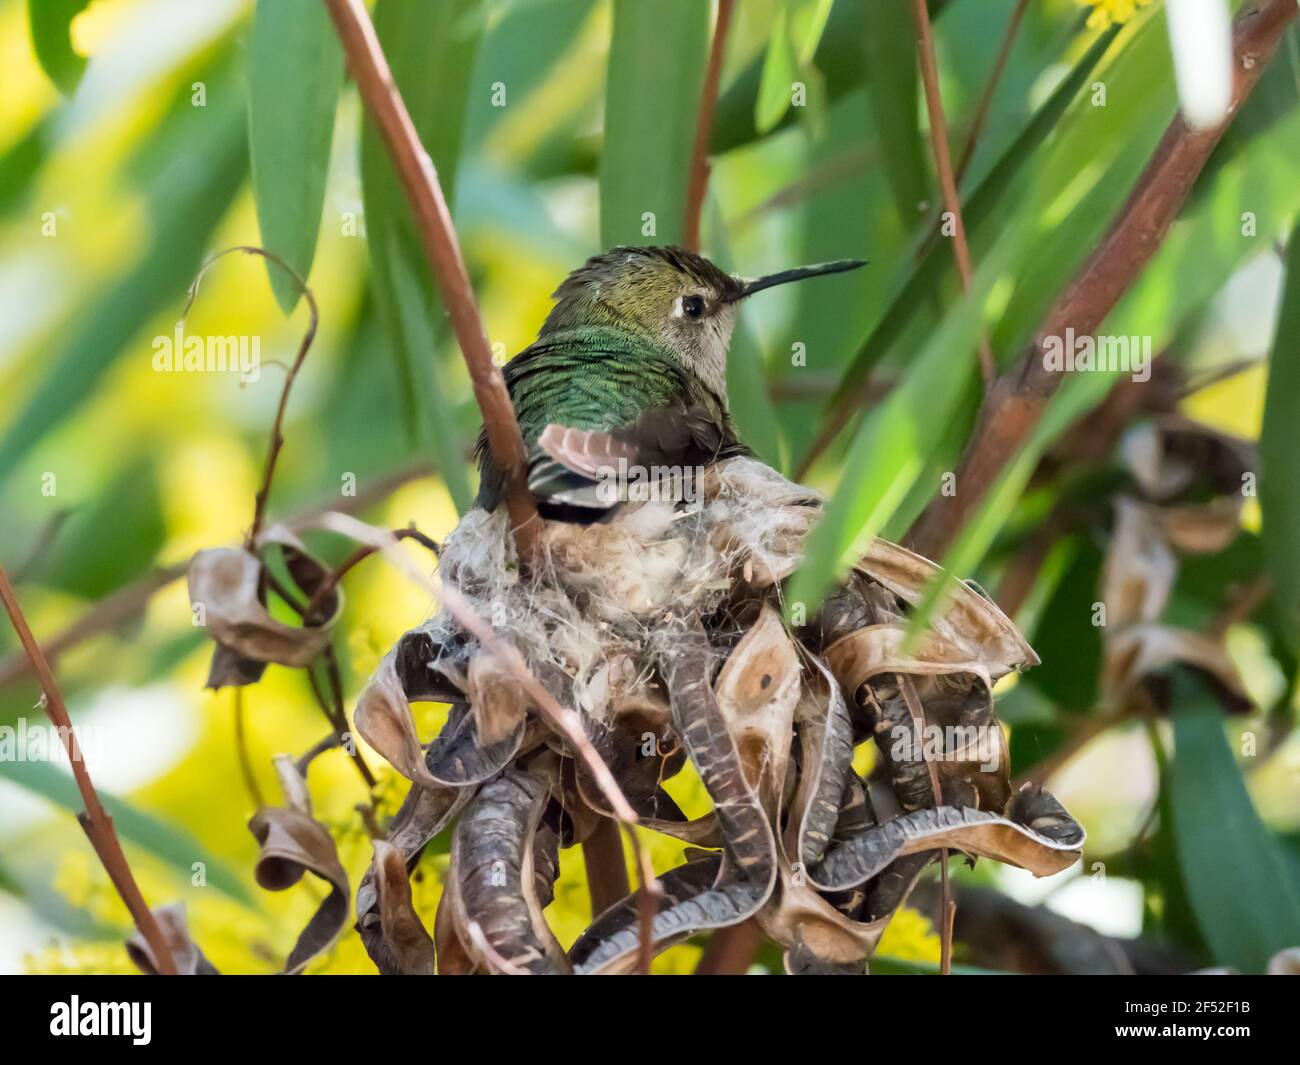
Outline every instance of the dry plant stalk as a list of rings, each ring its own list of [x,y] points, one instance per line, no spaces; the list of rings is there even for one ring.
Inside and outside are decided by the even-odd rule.
[[[969,291],[972,280],[972,265],[949,148],[947,123],[942,104],[932,30],[926,0],[914,0],[918,37],[917,46],[929,120],[931,141],[946,211],[952,216],[954,228],[953,238],[955,259],[963,291]],[[995,378],[995,364],[987,337],[981,333],[979,352],[981,371],[987,388]]]
[[[700,244],[700,224],[710,171],[708,153],[728,35],[733,15],[734,0],[719,0],[712,43],[698,110],[688,181],[683,243],[686,248],[698,251]]]
[[[380,131],[413,212],[431,266],[467,366],[493,454],[506,480],[505,499],[521,564],[527,567],[535,561],[541,520],[527,487],[524,444],[502,373],[492,359],[490,347],[441,186],[430,157],[424,149],[397,88],[366,8],[360,0],[325,0],[364,104]]]
[[[61,736],[84,807],[78,819],[116,890],[149,948],[161,975],[177,975],[177,970],[170,948],[154,914],[145,901],[116,835],[111,816],[103,807],[87,769],[60,690],[47,659],[34,637],[6,573],[0,567],[0,597],[43,691],[42,707]]]

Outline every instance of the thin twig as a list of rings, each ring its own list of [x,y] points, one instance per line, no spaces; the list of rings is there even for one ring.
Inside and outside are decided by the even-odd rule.
[[[86,766],[61,693],[48,662],[33,635],[6,573],[0,567],[0,596],[26,655],[30,658],[44,695],[42,706],[61,738],[85,809],[78,819],[114,886],[149,948],[158,971],[166,975],[176,975],[177,969],[169,946],[155,916],[146,903],[130,868],[114,829],[112,818],[101,803]]]
[[[1300,12],[1295,0],[1270,0],[1264,6],[1247,9],[1237,17],[1234,32],[1234,84],[1229,116],[1219,127],[1197,133],[1188,128],[1180,115],[1175,117],[1117,219],[1048,314],[1033,345],[998,380],[987,397],[978,425],[956,473],[958,493],[936,497],[907,534],[907,544],[919,553],[936,558],[949,547],[1006,466],[1030,436],[1067,373],[1049,369],[1041,348],[1046,337],[1092,336],[1159,247],[1217,143],[1261,76],[1288,26]]]
[[[952,900],[948,866],[949,850],[945,847],[940,849],[941,879],[941,975],[951,975],[952,932],[955,914],[955,904]],[[897,674],[899,689],[911,718],[915,737],[925,736],[926,724],[924,705],[911,677],[905,674]],[[942,782],[937,767],[931,758],[923,753],[926,767],[934,797],[935,808],[943,804]]]
[[[708,153],[717,101],[728,33],[733,14],[734,0],[718,0],[717,14],[706,72],[699,102],[688,182],[683,241],[685,248],[699,250],[701,217],[710,171]]]
[[[356,742],[347,742],[344,736],[349,736],[350,732],[344,708],[344,700],[340,672],[334,647],[330,643],[323,653],[327,676],[330,686],[330,694],[333,701],[333,712],[340,740],[371,792],[377,787],[377,781],[370,770]]]
[[[239,686],[233,687],[233,712],[236,753],[245,786],[255,809],[260,809],[266,805],[264,797],[258,784],[253,770],[249,753],[245,725],[245,708],[243,698],[243,688]]]
[[[500,368],[495,364],[447,205],[432,160],[422,146],[362,0],[325,0],[364,104],[382,136],[408,200],[469,373],[495,463],[505,479],[505,499],[521,564],[528,569],[534,562],[539,544],[540,519],[526,480],[524,443]]]
[[[948,849],[941,849],[941,950],[940,971],[941,975],[950,976],[951,972],[953,933],[955,923],[956,903],[952,896],[948,863]]]
[[[981,95],[954,175],[956,184],[960,185],[972,158],[987,119],[991,104],[1002,77],[1029,1],[1017,0],[1005,32],[989,78]]]
[[[319,323],[319,310],[313,293],[301,276],[278,255],[256,246],[240,245],[225,249],[211,256],[203,265],[190,286],[181,317],[182,323],[188,314],[197,296],[202,279],[217,261],[234,252],[257,255],[277,265],[287,273],[309,306],[310,321],[293,362],[287,371],[272,427],[269,446],[265,460],[261,484],[256,495],[253,520],[245,540],[246,549],[252,551],[262,528],[276,463],[284,442],[282,430],[291,389],[315,337]]]
[[[328,751],[340,747],[340,741],[336,732],[332,731],[321,739],[298,758],[295,764],[300,775],[306,778],[311,763],[320,755]]]
[[[317,620],[326,600],[346,574],[359,563],[374,554],[378,549],[372,545],[361,545],[335,569],[328,574],[314,593],[304,612],[304,622],[311,623]],[[413,539],[438,557],[441,549],[437,543],[414,527],[393,530],[393,535],[398,539]]]
[[[963,291],[968,292],[971,286],[973,273],[962,213],[951,161],[947,126],[940,93],[932,30],[926,0],[914,0],[918,37],[917,45],[929,119],[930,133],[937,171],[946,211],[953,219],[954,255]],[[995,365],[987,337],[981,333],[979,349],[980,364],[986,387],[991,387],[996,374]]]

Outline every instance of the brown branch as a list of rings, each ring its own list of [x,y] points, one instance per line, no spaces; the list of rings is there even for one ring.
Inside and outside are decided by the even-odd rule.
[[[1086,717],[1080,718],[1072,726],[1068,734],[1057,748],[1025,770],[1012,781],[1013,790],[1017,791],[1027,783],[1043,784],[1056,772],[1093,740],[1112,727],[1129,719],[1129,713],[1111,714],[1094,713]]]
[[[1293,0],[1269,0],[1238,15],[1234,29],[1234,84],[1229,119],[1214,129],[1194,133],[1176,116],[1112,227],[1050,311],[1031,348],[995,384],[987,399],[978,425],[957,472],[957,493],[935,498],[906,536],[909,547],[935,558],[947,549],[1003,470],[1027,440],[1066,374],[1047,369],[1041,347],[1046,337],[1066,335],[1067,328],[1079,337],[1093,334],[1157,250],[1225,129],[1254,87],[1299,9]]]
[[[989,78],[981,94],[955,174],[955,181],[959,185],[965,175],[986,122],[992,101],[1002,77],[1029,1],[1017,0],[1005,32]]]
[[[468,370],[494,460],[505,479],[505,500],[522,566],[533,563],[539,546],[540,519],[525,478],[525,447],[503,375],[495,364],[437,173],[419,138],[396,84],[362,0],[325,0],[365,107],[381,133],[412,210],[430,264]]]
[[[700,223],[710,170],[708,153],[717,101],[727,39],[734,7],[734,0],[718,0],[718,9],[709,58],[699,104],[690,165],[684,223],[683,244],[689,249],[698,251],[700,243]]]
[[[113,629],[138,615],[158,591],[186,575],[189,565],[188,561],[154,570],[98,602],[66,628],[44,642],[43,650],[51,660],[95,636]],[[328,510],[351,512],[362,510],[389,496],[398,488],[428,473],[430,468],[420,463],[384,476],[363,491],[340,502],[333,496],[286,521],[287,528],[294,529],[310,522]],[[26,655],[19,651],[0,661],[0,689],[32,672],[32,664]]]
[[[694,971],[696,975],[745,975],[766,938],[756,920],[751,918],[738,924],[719,929],[712,934]]]
[[[234,736],[237,758],[246,789],[255,809],[260,809],[267,804],[257,782],[249,753],[246,733],[245,708],[243,697],[243,687],[232,687],[233,695]]]
[[[30,660],[44,694],[42,706],[61,737],[85,810],[78,816],[78,820],[147,945],[160,972],[166,975],[176,975],[177,971],[169,945],[153,913],[145,902],[116,835],[111,816],[102,805],[87,769],[61,693],[48,662],[34,638],[6,573],[0,567],[0,596],[25,653]]]
[[[630,891],[623,845],[617,821],[601,816],[591,836],[581,844],[587,878],[593,919],[615,904],[626,898]]]
[[[363,781],[372,793],[377,786],[377,780],[369,769],[360,749],[355,742],[346,742],[351,731],[346,716],[340,671],[334,647],[330,643],[323,653],[327,679],[330,686],[331,709],[326,710],[327,716],[333,723],[341,744],[356,767]]]
[[[926,0],[914,0],[918,38],[917,46],[929,120],[930,134],[945,210],[953,217],[954,231],[953,237],[954,255],[963,292],[970,291],[973,272],[962,212],[951,161],[946,120],[943,109],[938,77],[933,37]],[[991,386],[995,376],[995,365],[987,337],[981,334],[979,349],[980,367],[987,387]]]

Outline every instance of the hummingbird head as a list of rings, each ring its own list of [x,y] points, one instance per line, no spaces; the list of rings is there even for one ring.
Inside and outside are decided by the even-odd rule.
[[[628,329],[651,338],[697,376],[725,403],[725,364],[739,301],[755,292],[790,281],[857,268],[865,263],[859,260],[847,260],[789,270],[748,281],[728,274],[703,256],[676,246],[640,247],[619,246],[593,258],[569,275],[552,296],[557,301],[541,330],[541,335],[595,323]]]

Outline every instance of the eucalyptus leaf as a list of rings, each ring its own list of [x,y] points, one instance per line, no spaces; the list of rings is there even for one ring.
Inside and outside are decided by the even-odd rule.
[[[1226,738],[1222,712],[1206,682],[1189,669],[1177,670],[1171,695],[1175,749],[1170,774],[1170,790],[1177,855],[1187,893],[1201,932],[1216,962],[1247,972],[1262,973],[1275,952],[1300,943],[1300,895],[1276,840],[1258,816]]]
[[[251,903],[252,897],[241,878],[226,864],[212,856],[205,847],[183,830],[168,825],[123,799],[99,790],[101,801],[113,819],[116,830],[124,841],[135,844],[163,860],[187,883],[193,875],[195,863],[201,863],[205,869],[208,883],[232,899],[244,903]],[[79,813],[83,807],[74,779],[48,762],[0,760],[0,776],[37,795],[73,813]]]
[[[336,106],[344,71],[343,53],[325,5],[314,0],[258,0],[253,20],[250,51],[249,136],[252,178],[263,247],[280,257],[303,279],[309,278],[321,221]],[[273,293],[286,315],[294,309],[301,295],[298,285],[275,262],[266,263]]]
[[[696,116],[709,47],[710,5],[692,0],[615,0],[613,34],[609,50],[603,145],[599,171],[601,243],[606,247],[681,243],[684,230],[687,183]]]
[[[71,24],[74,18],[90,5],[91,0],[28,0],[27,5],[29,27],[36,55],[46,73],[64,95],[71,95],[79,83],[87,62],[86,57],[75,51],[71,39]]]
[[[1261,473],[1259,489],[1265,551],[1282,622],[1291,639],[1293,649],[1300,649],[1300,559],[1295,548],[1300,541],[1300,451],[1296,445],[1296,427],[1300,414],[1300,346],[1295,338],[1300,337],[1300,227],[1292,231],[1287,253],[1284,289],[1269,366],[1268,385],[1263,427],[1259,442]]]

